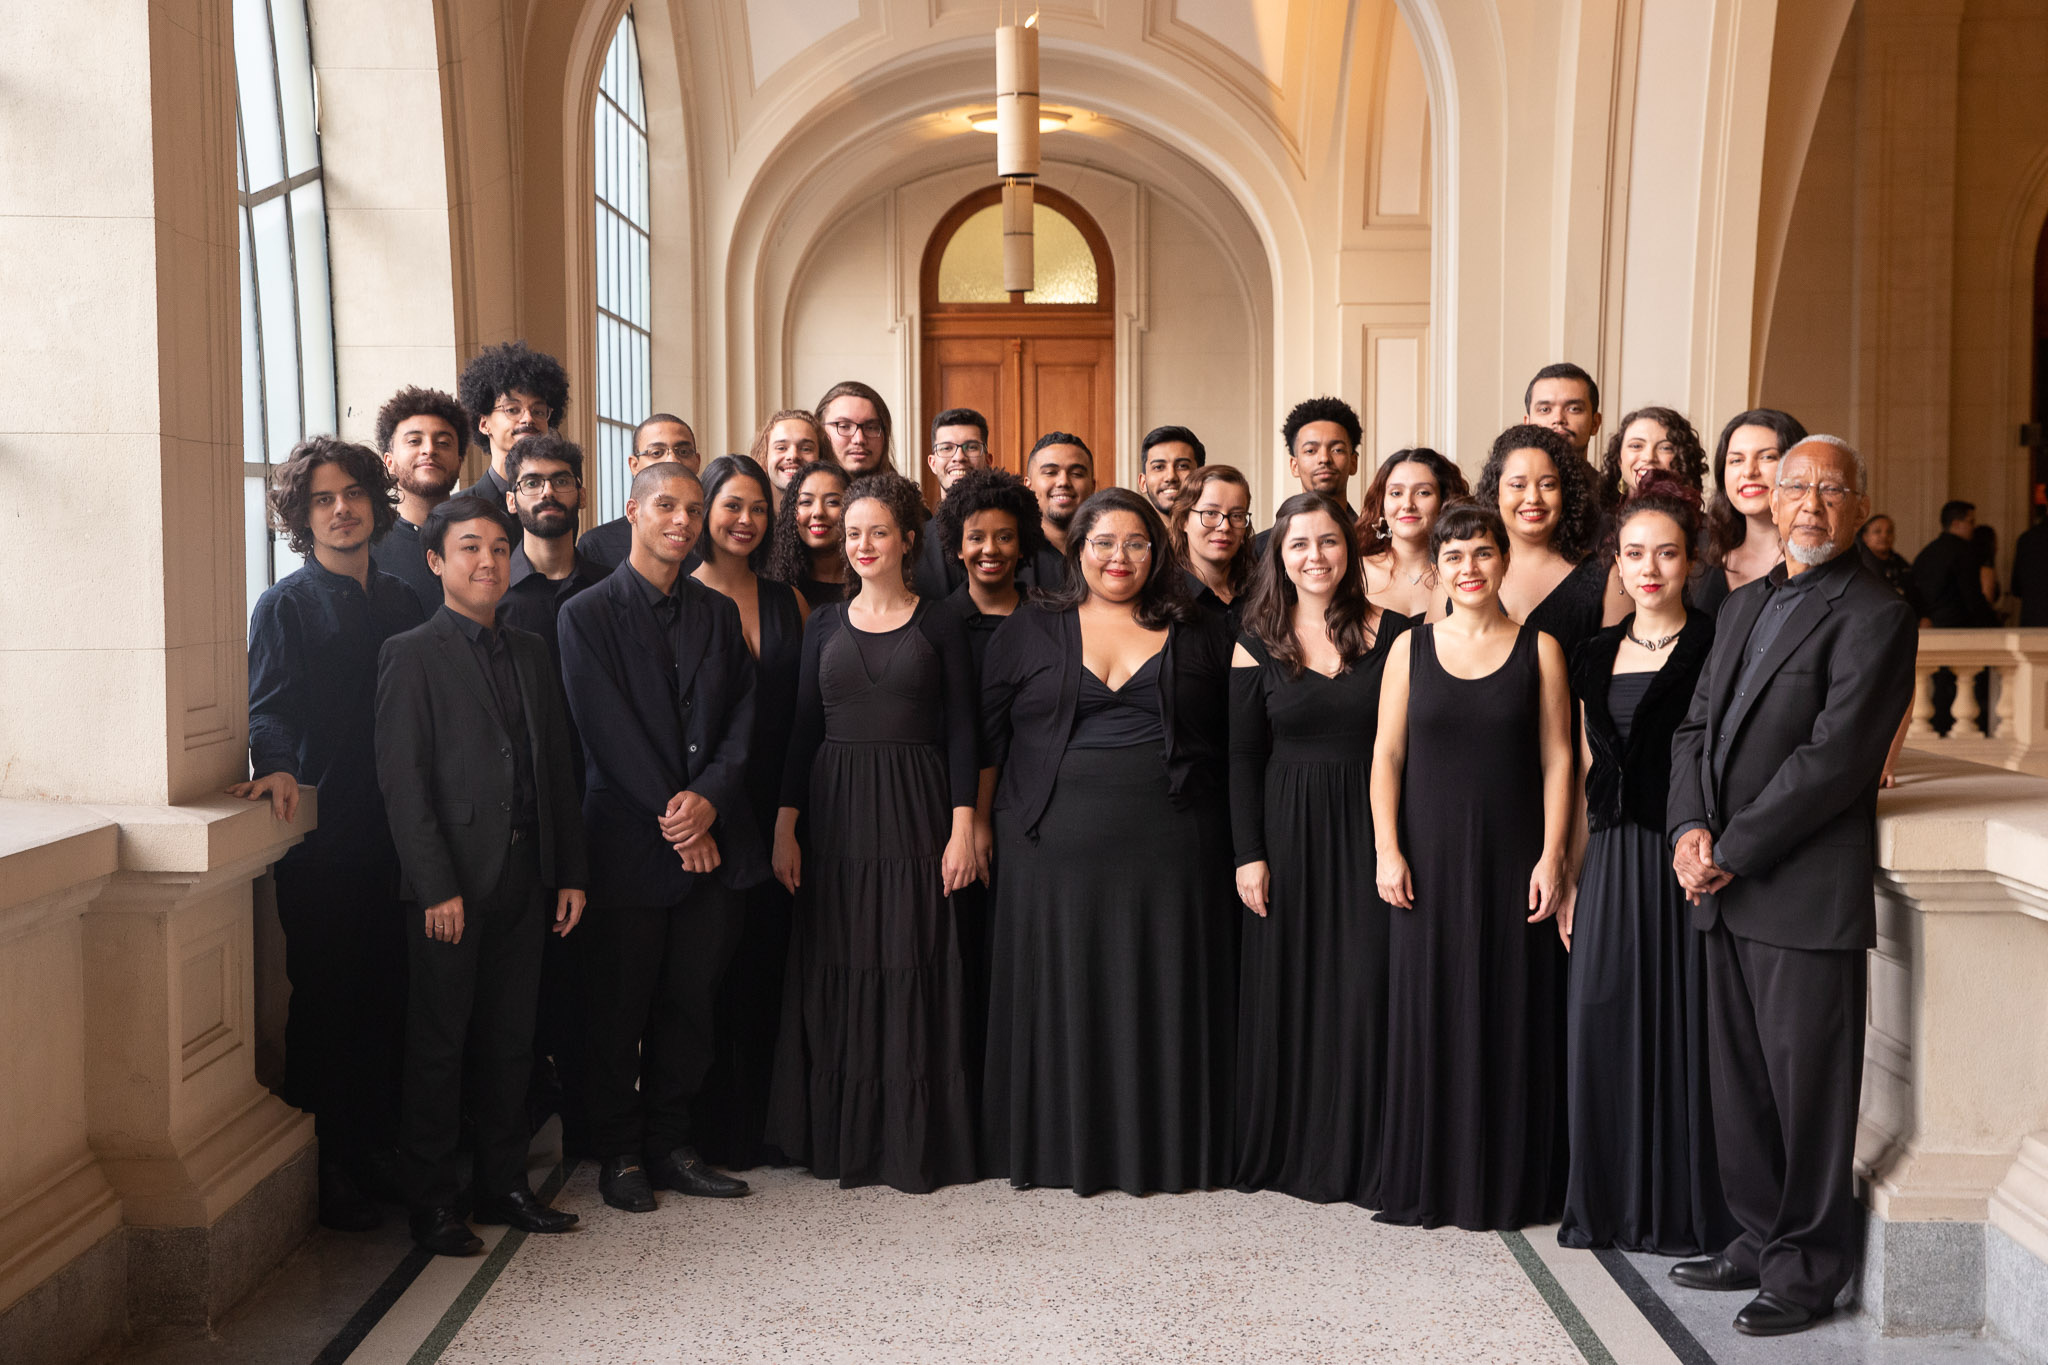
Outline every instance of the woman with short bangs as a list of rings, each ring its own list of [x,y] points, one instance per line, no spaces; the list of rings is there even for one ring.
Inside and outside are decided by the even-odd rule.
[[[1461,470],[1445,456],[1427,447],[1399,450],[1380,465],[1364,496],[1356,527],[1366,594],[1376,606],[1417,619],[1440,619],[1445,609],[1445,599],[1428,548],[1431,529],[1445,504],[1468,497],[1469,489]]]

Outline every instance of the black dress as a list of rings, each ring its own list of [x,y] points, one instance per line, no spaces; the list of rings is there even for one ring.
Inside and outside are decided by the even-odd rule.
[[[1258,666],[1232,668],[1231,812],[1237,864],[1266,861],[1270,868],[1267,917],[1244,912],[1236,1112],[1238,1189],[1275,1189],[1314,1202],[1377,1204],[1386,1047],[1388,909],[1375,890],[1375,849],[1369,791],[1382,671],[1391,640],[1414,623],[1409,617],[1382,611],[1371,650],[1336,678],[1308,669],[1291,678],[1254,636],[1238,637]]]
[[[1575,566],[1528,615],[1526,624],[1553,636],[1561,645],[1568,663],[1585,643],[1601,630],[1609,564],[1607,557],[1594,553]]]
[[[826,582],[805,576],[798,579],[793,586],[802,595],[813,612],[829,604],[844,603],[847,599],[847,585],[842,582]]]
[[[942,890],[941,862],[956,806],[973,805],[977,778],[972,664],[957,619],[921,600],[907,625],[884,634],[850,627],[843,603],[820,608],[807,623],[796,716],[783,783],[782,804],[806,812],[808,832],[795,906],[767,1136],[793,1160],[847,1187],[883,1183],[914,1193],[975,1178],[974,1124],[963,1044],[965,979],[951,905]]]
[[[790,932],[791,896],[772,876],[747,891],[747,917],[715,1005],[714,1062],[699,1097],[699,1151],[715,1165],[741,1169],[781,1161],[782,1154],[763,1145]],[[798,593],[792,586],[757,578],[759,625],[755,719],[746,784],[759,831],[772,835],[795,712],[804,628]]]
[[[1559,942],[1554,922],[1526,923],[1529,880],[1544,845],[1538,631],[1524,627],[1501,668],[1469,681],[1446,672],[1436,655],[1432,625],[1413,630],[1401,840],[1411,871],[1414,906],[1389,910],[1389,1053],[1379,1221],[1500,1231],[1552,1220],[1561,1208],[1565,1170]]]
[[[1077,614],[1026,606],[997,631],[984,679],[984,715],[994,760],[1004,769],[996,800],[995,944],[984,1102],[984,1161],[1014,1185],[1071,1187],[1078,1195],[1115,1187],[1132,1194],[1217,1187],[1231,1181],[1230,1115],[1235,1013],[1234,930],[1227,816],[1220,765],[1226,709],[1224,665],[1215,634],[1203,625],[1173,626],[1166,647],[1116,692],[1081,666]]]
[[[1567,1034],[1570,1170],[1560,1244],[1681,1256],[1718,1251],[1737,1234],[1719,1182],[1709,1098],[1703,936],[1691,928],[1688,905],[1672,871],[1664,821],[1672,736],[1683,720],[1713,638],[1712,619],[1695,610],[1659,671],[1617,674],[1611,671],[1627,621],[1603,631],[1582,653],[1573,672],[1593,759],[1587,782],[1589,833],[1575,913]]]

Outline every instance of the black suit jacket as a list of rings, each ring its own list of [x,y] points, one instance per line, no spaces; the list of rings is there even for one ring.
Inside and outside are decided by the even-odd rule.
[[[375,743],[378,777],[402,870],[401,895],[426,906],[457,896],[478,899],[496,887],[510,844],[516,768],[510,739],[500,723],[491,684],[468,642],[448,611],[437,611],[425,624],[386,640],[380,652]],[[540,823],[539,852],[544,886],[582,890],[589,885],[584,828],[577,801],[565,707],[548,647],[535,635],[505,627],[504,634],[521,690]]]
[[[1674,838],[1692,823],[1704,824],[1714,838],[1713,857],[1735,880],[1694,908],[1694,923],[1703,930],[1721,921],[1735,935],[1790,949],[1859,949],[1875,944],[1875,812],[1884,757],[1913,691],[1917,629],[1911,607],[1862,565],[1853,548],[1808,573],[1822,575],[1784,623],[1746,697],[1733,696],[1751,631],[1770,589],[1762,579],[1732,593],[1717,622],[1715,640],[1684,723],[1673,738],[1669,831]],[[1724,770],[1717,781],[1712,756],[1724,733],[1734,737]]]
[[[668,644],[631,563],[622,563],[604,581],[566,602],[558,619],[562,672],[570,706],[585,753],[585,821],[589,830],[593,871],[590,900],[598,906],[660,907],[685,899],[695,879],[660,833],[658,821],[674,794],[690,790],[711,803],[718,813],[712,831],[722,857],[717,880],[738,890],[760,883],[769,875],[765,841],[751,810],[745,778],[754,727],[756,671],[734,602],[685,574],[676,583],[681,606],[681,654],[670,665]]]

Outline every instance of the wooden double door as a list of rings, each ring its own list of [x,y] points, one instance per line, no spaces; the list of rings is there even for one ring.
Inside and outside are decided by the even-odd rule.
[[[1021,474],[1026,453],[1041,434],[1057,430],[1077,434],[1095,455],[1098,484],[1114,482],[1115,372],[1114,320],[1110,315],[1019,311],[929,316],[923,322],[923,436],[936,413],[955,406],[975,409],[990,419],[990,464]],[[937,491],[926,469],[927,496]]]

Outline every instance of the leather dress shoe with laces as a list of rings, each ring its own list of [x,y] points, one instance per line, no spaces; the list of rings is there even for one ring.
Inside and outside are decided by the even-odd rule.
[[[599,1180],[600,1193],[607,1204],[627,1212],[638,1213],[653,1212],[657,1206],[646,1170],[638,1159],[629,1155],[607,1158],[600,1169]]]
[[[470,1256],[482,1251],[482,1243],[451,1205],[436,1208],[413,1211],[409,1220],[412,1237],[419,1246],[437,1255],[452,1256]]]
[[[344,1231],[368,1231],[381,1225],[382,1215],[351,1174],[339,1164],[322,1163],[318,1173],[318,1220],[324,1227]]]
[[[578,1223],[577,1215],[552,1208],[543,1203],[528,1189],[516,1188],[501,1196],[477,1199],[471,1217],[476,1223],[489,1225],[506,1224],[529,1233],[548,1234],[567,1232]]]
[[[733,1198],[745,1196],[751,1191],[747,1182],[717,1171],[702,1160],[693,1148],[680,1146],[649,1164],[651,1179],[657,1187],[696,1197]]]
[[[1761,1282],[1756,1274],[1743,1272],[1723,1255],[1716,1256],[1680,1262],[1670,1267],[1669,1276],[1674,1282],[1691,1289],[1714,1291],[1756,1290]]]
[[[1816,1313],[1782,1298],[1768,1291],[1762,1291],[1735,1316],[1733,1324],[1737,1331],[1750,1336],[1775,1336],[1793,1334],[1807,1329],[1819,1321],[1827,1313]]]

